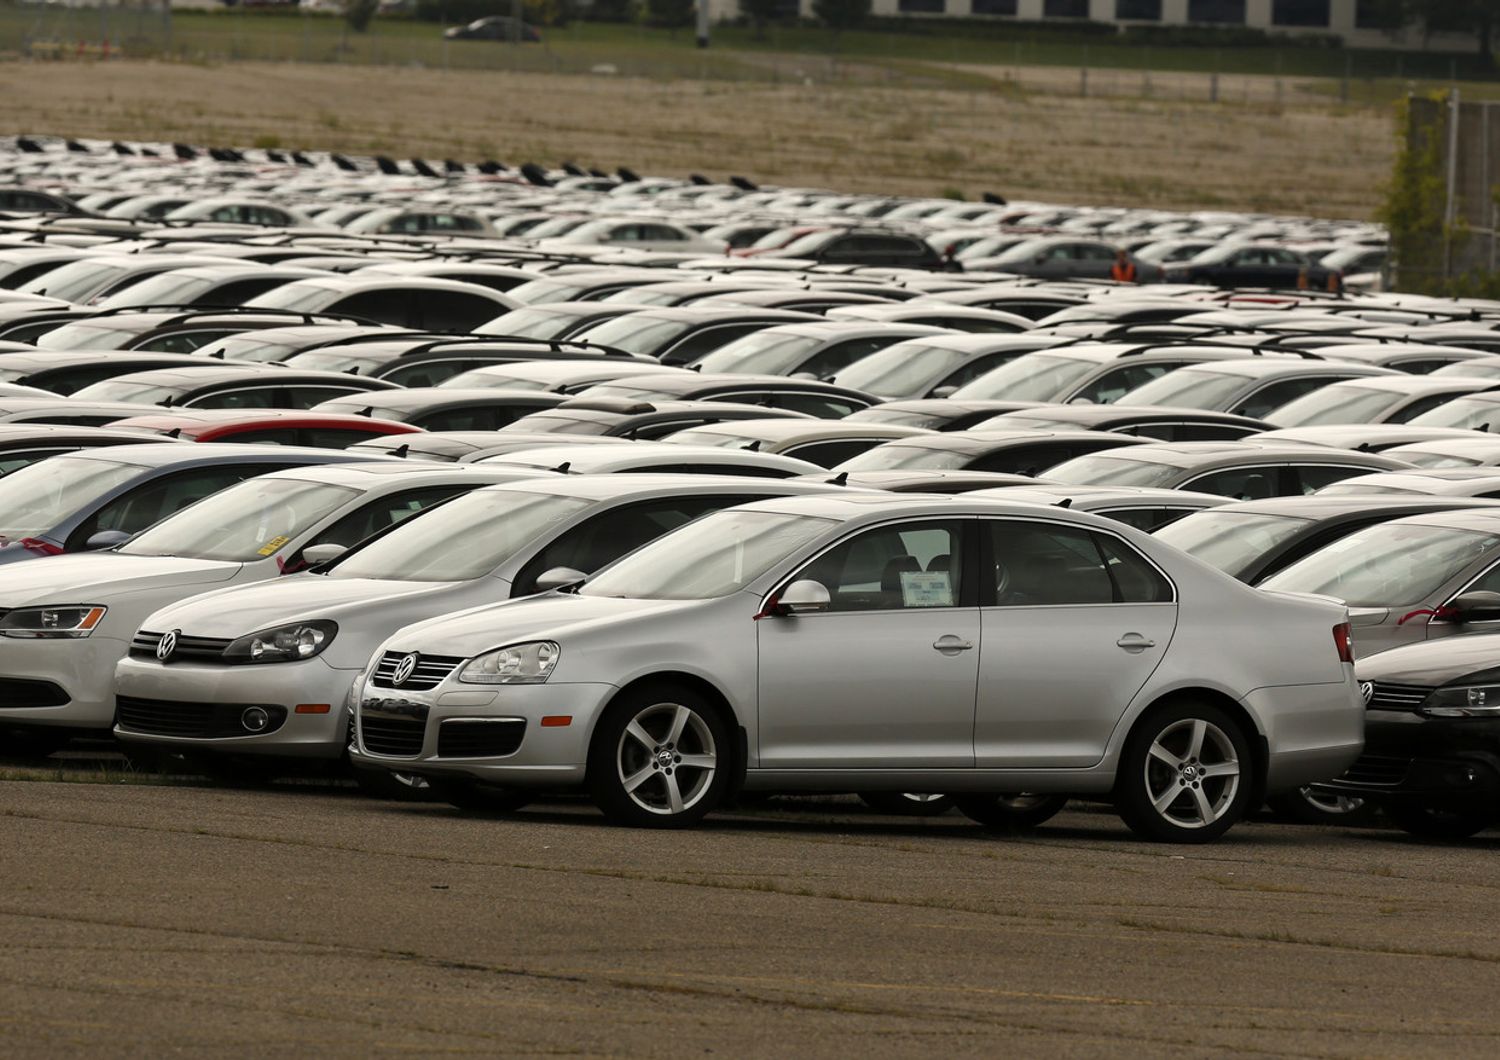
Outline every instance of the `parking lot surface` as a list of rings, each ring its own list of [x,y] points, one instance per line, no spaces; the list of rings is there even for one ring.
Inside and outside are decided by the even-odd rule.
[[[340,788],[205,789],[186,794],[172,786],[0,782],[0,838],[6,887],[0,907],[0,1050],[11,1056],[197,1053],[612,1055],[993,1055],[1000,1046],[1024,1055],[1204,1054],[1335,1056],[1474,1054],[1496,1048],[1500,949],[1490,915],[1497,892],[1494,839],[1430,847],[1393,832],[1249,823],[1207,849],[1151,845],[1133,840],[1114,816],[1079,803],[1029,838],[989,836],[957,815],[925,820],[877,816],[851,802],[780,800],[714,817],[692,832],[611,829],[586,805],[552,802],[508,818],[468,816],[442,805],[375,803]]]

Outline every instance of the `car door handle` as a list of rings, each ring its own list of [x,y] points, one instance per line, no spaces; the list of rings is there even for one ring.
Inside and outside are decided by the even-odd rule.
[[[1129,652],[1139,652],[1155,646],[1155,642],[1137,633],[1127,633],[1117,640],[1117,646]]]
[[[950,655],[973,649],[972,643],[950,634],[941,637],[933,643],[933,648],[941,653]]]

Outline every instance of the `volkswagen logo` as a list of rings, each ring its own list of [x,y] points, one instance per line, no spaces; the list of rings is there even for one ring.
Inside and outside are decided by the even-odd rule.
[[[158,660],[165,663],[170,660],[177,648],[180,630],[173,630],[163,635],[154,651]]]
[[[1364,704],[1367,706],[1371,703],[1374,692],[1374,683],[1366,681],[1360,683],[1359,688]]]
[[[410,679],[419,663],[420,657],[418,653],[413,652],[400,659],[392,673],[391,682],[394,687],[401,687]]]

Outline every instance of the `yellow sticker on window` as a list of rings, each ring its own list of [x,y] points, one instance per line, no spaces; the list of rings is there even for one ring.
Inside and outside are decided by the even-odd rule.
[[[276,536],[269,541],[257,552],[261,556],[270,556],[286,545],[291,539],[286,536]]]

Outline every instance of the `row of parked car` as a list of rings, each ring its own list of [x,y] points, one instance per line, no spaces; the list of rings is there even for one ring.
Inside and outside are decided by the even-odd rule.
[[[774,209],[785,226],[868,232],[872,215],[915,224],[929,203],[682,181],[367,160],[25,138],[0,163],[18,186],[68,205],[0,217],[0,731],[8,754],[49,755],[81,735],[115,737],[133,758],[240,776],[349,764],[374,793],[511,809],[550,791],[585,790],[611,819],[639,825],[687,825],[743,793],[853,791],[884,810],[959,810],[994,828],[1039,825],[1072,798],[1109,798],[1141,835],[1181,842],[1211,840],[1264,803],[1309,820],[1351,821],[1381,808],[1418,835],[1465,836],[1500,820],[1499,686],[1487,686],[1500,593],[1500,304],[1317,287],[1304,275],[1252,288],[1094,280],[732,254],[619,249],[611,240],[562,245],[491,231],[376,233],[333,227],[357,205],[591,216],[612,223],[627,209],[730,228]],[[962,220],[997,235],[1047,239],[1200,232],[1241,248],[1379,244],[1367,226],[1289,219],[987,205]],[[178,212],[231,198],[322,207],[303,218],[97,216],[122,194],[182,197]]]

